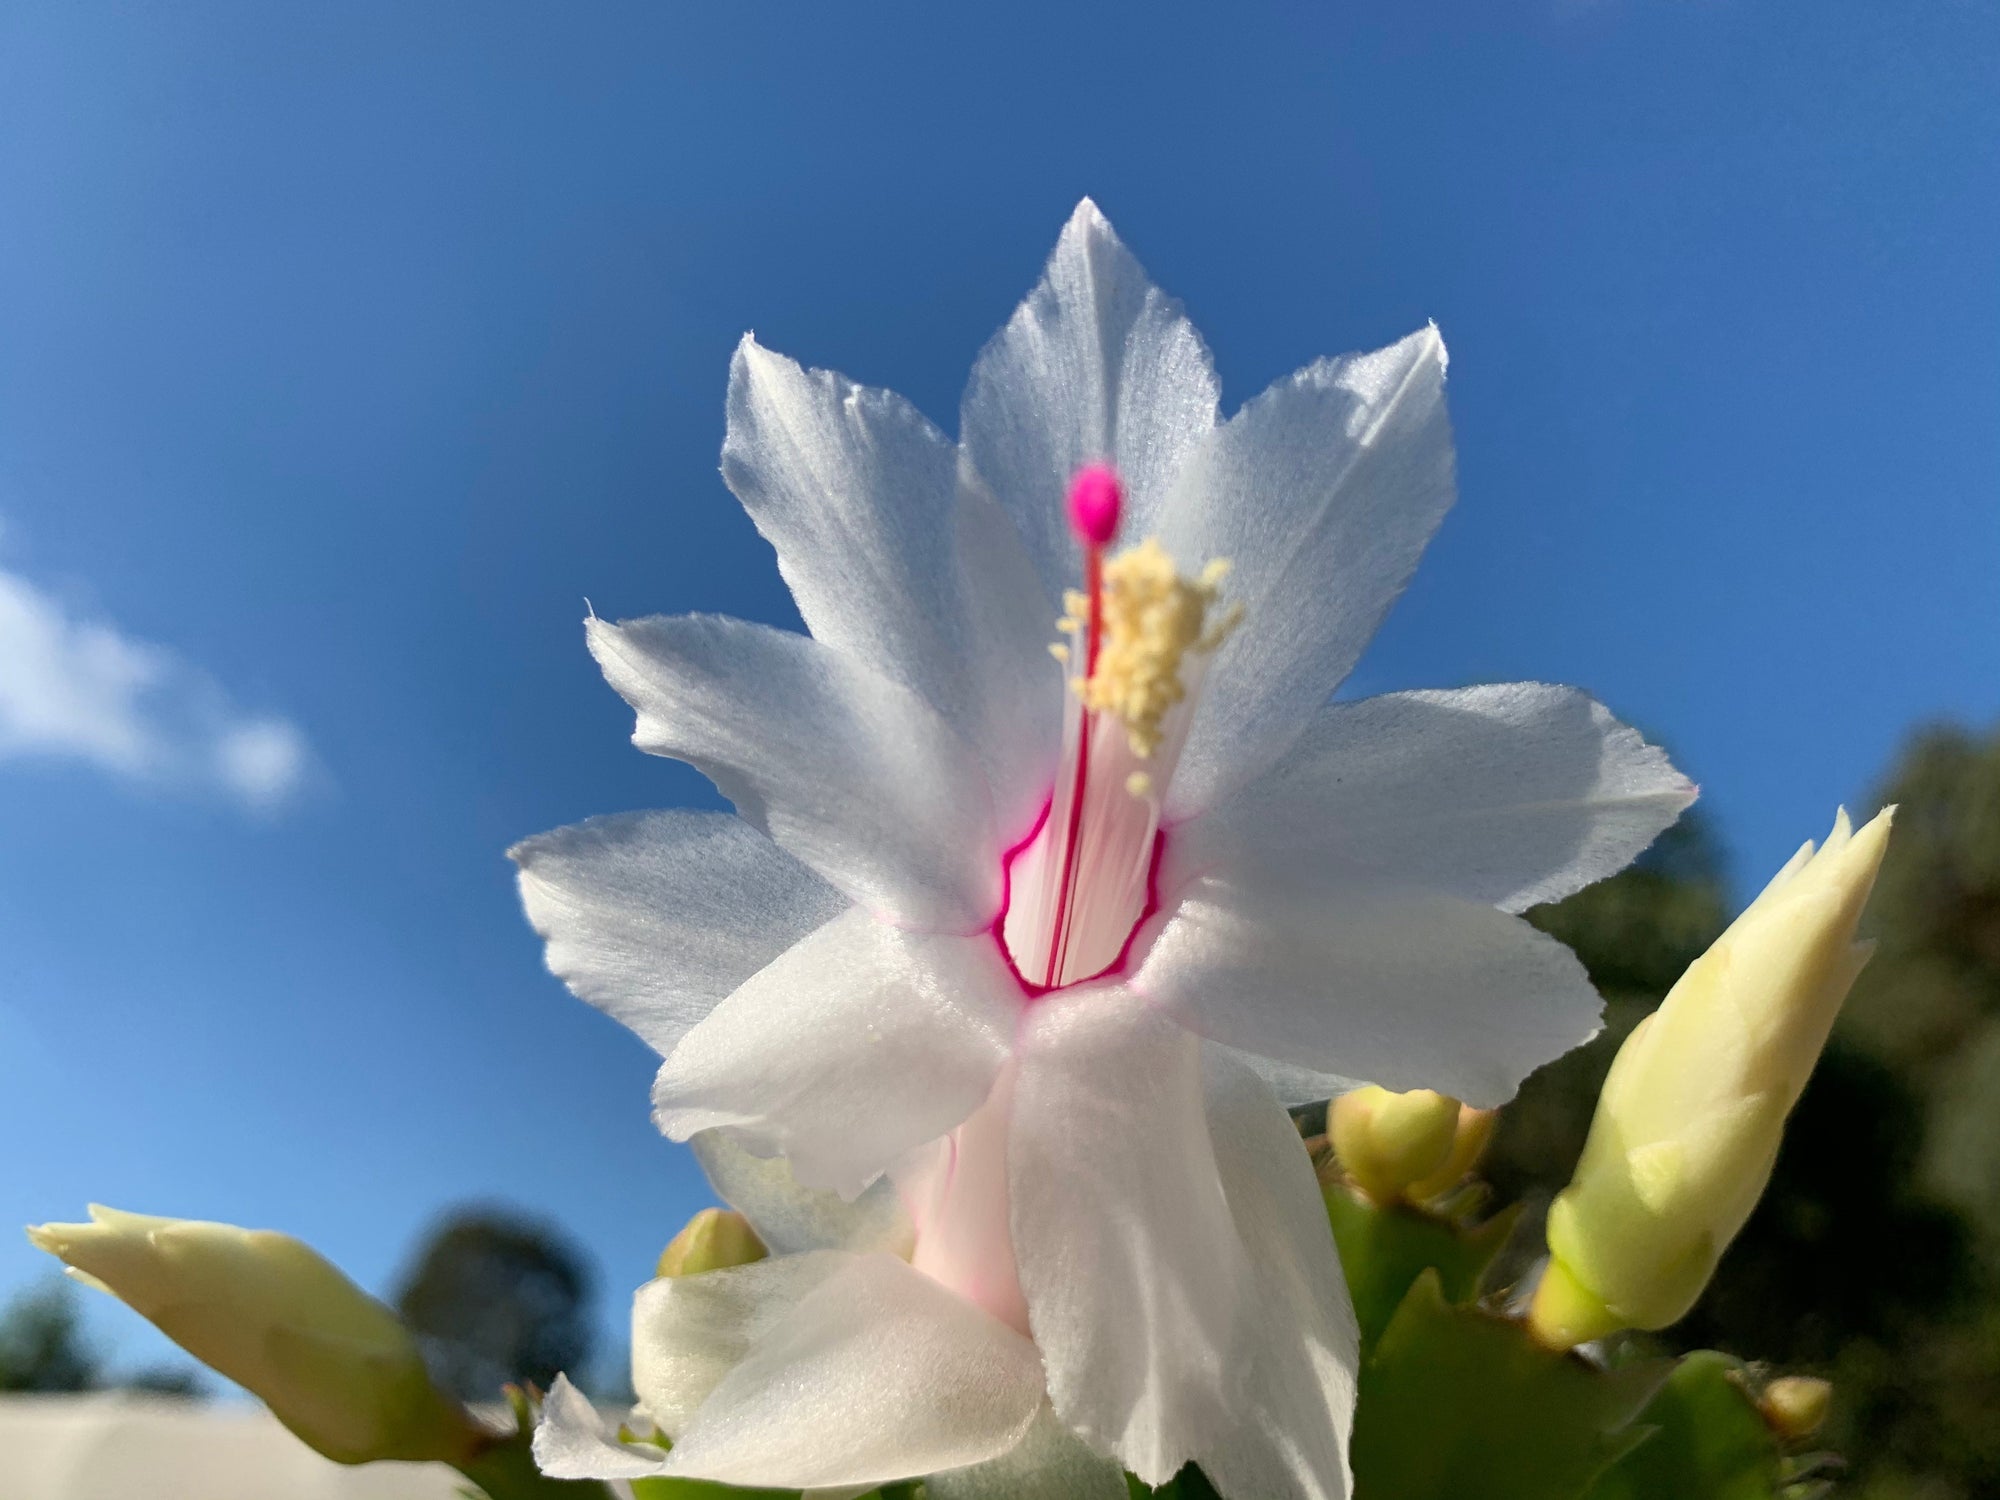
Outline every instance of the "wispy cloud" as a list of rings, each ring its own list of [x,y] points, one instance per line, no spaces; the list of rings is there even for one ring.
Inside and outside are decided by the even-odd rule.
[[[110,621],[80,614],[22,575],[0,568],[0,760],[75,759],[139,784],[217,789],[255,812],[280,810],[301,791],[313,763],[305,737],[289,719],[244,711],[210,675],[166,647],[132,638]]]

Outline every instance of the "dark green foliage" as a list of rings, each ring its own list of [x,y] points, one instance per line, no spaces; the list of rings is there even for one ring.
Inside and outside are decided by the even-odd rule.
[[[96,1388],[101,1384],[97,1360],[83,1341],[74,1295],[68,1283],[58,1279],[26,1290],[12,1300],[0,1320],[0,1392],[77,1392]]]
[[[580,1370],[588,1363],[592,1333],[591,1278],[583,1255],[553,1227],[500,1208],[471,1208],[447,1216],[430,1232],[392,1303],[420,1340],[439,1386],[465,1400],[492,1400],[508,1382],[525,1382],[545,1389],[559,1372]]]
[[[800,1500],[800,1492],[763,1489],[745,1489],[709,1481],[669,1477],[656,1477],[630,1481],[634,1500]]]
[[[1582,1495],[1602,1471],[1647,1436],[1631,1424],[1669,1372],[1664,1362],[1649,1362],[1613,1372],[1596,1369],[1574,1355],[1552,1353],[1535,1345],[1519,1323],[1476,1307],[1451,1305],[1444,1297],[1437,1271],[1420,1275],[1362,1368],[1352,1453],[1359,1500],[1570,1500]]]
[[[199,1397],[206,1392],[205,1382],[192,1366],[168,1365],[149,1367],[120,1378],[107,1373],[83,1336],[81,1313],[72,1283],[58,1277],[17,1294],[0,1316],[0,1392],[72,1393],[110,1387],[183,1397]]]
[[[1409,1206],[1376,1207],[1343,1186],[1332,1185],[1323,1192],[1344,1272],[1353,1300],[1365,1358],[1396,1313],[1413,1283],[1428,1269],[1438,1275],[1443,1296],[1452,1303],[1469,1303],[1478,1296],[1489,1265],[1510,1234],[1519,1212],[1511,1208],[1478,1225],[1460,1225]]]
[[[1363,1343],[1353,1456],[1356,1500],[1787,1500],[1803,1500],[1808,1491],[1786,1487],[1791,1462],[1756,1405],[1753,1374],[1734,1358],[1705,1350],[1675,1361],[1628,1349],[1608,1368],[1574,1354],[1544,1350],[1483,1291],[1512,1214],[1477,1224],[1434,1209],[1377,1206],[1337,1183],[1325,1193],[1348,1279],[1357,1288]],[[1403,1289],[1386,1319],[1375,1299],[1391,1288]]]
[[[1927,1105],[1921,1164],[1926,1183],[1976,1221],[1987,1244],[1989,1263],[2000,1263],[2000,730],[1980,738],[1950,727],[1920,733],[1905,749],[1877,800],[1899,804],[1895,834],[1872,909],[1880,939],[1876,958],[1858,983],[1843,1024],[1848,1037],[1918,1089]]]
[[[1588,1500],[1769,1500],[1778,1490],[1784,1470],[1780,1444],[1750,1398],[1741,1363],[1711,1350],[1686,1355],[1639,1415],[1635,1425],[1652,1431],[1614,1465],[1589,1490]]]
[[[1197,1466],[1189,1464],[1163,1486],[1149,1487],[1130,1474],[1126,1476],[1130,1500],[1223,1500]]]
[[[163,1365],[143,1368],[119,1382],[122,1388],[147,1394],[196,1399],[206,1397],[208,1384],[194,1366]]]

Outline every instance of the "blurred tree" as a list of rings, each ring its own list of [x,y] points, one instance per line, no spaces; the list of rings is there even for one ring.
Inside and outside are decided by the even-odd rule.
[[[398,1312],[422,1340],[436,1380],[465,1400],[493,1400],[508,1381],[528,1381],[545,1390],[558,1372],[578,1373],[588,1365],[592,1335],[592,1280],[583,1254],[553,1226],[500,1207],[470,1207],[449,1214],[430,1231],[393,1300]]]
[[[0,1392],[71,1393],[114,1388],[185,1397],[205,1396],[207,1387],[194,1367],[179,1365],[150,1366],[123,1377],[108,1374],[83,1336],[81,1314],[71,1282],[55,1276],[16,1295],[0,1315]]]
[[[97,1359],[84,1342],[72,1287],[66,1280],[54,1279],[28,1288],[13,1298],[0,1316],[0,1392],[77,1392],[95,1389],[100,1383]]]
[[[1987,1250],[2000,1260],[2000,727],[1982,737],[1954,727],[1932,727],[1912,737],[1881,790],[1877,802],[1899,804],[1895,838],[1874,899],[1874,925],[1880,936],[1876,956],[1860,980],[1843,1021],[1843,1034],[1919,1088],[1928,1113],[1919,1166],[1926,1184],[1976,1220]]]

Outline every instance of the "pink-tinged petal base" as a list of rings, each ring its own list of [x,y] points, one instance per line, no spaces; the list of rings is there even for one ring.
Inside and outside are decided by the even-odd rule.
[[[1007,1140],[1011,1125],[1014,1090],[1014,1066],[1004,1067],[987,1101],[953,1133],[914,1154],[912,1162],[895,1172],[895,1182],[917,1232],[912,1266],[1025,1335],[1029,1330],[1027,1307],[1019,1283],[1009,1223]]]

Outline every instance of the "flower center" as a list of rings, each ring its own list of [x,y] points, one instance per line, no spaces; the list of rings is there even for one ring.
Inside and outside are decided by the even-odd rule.
[[[1109,468],[1095,465],[1076,476],[1069,498],[1069,519],[1084,549],[1084,590],[1068,593],[1052,654],[1068,670],[1062,757],[1046,814],[1033,832],[1006,857],[1007,899],[995,932],[1023,987],[1035,994],[1097,977],[1120,966],[1139,926],[1158,904],[1154,883],[1163,837],[1159,824],[1161,800],[1182,748],[1208,659],[1240,622],[1240,606],[1216,607],[1227,563],[1213,561],[1193,580],[1180,574],[1164,549],[1153,538],[1107,558],[1123,506],[1119,481]]]

